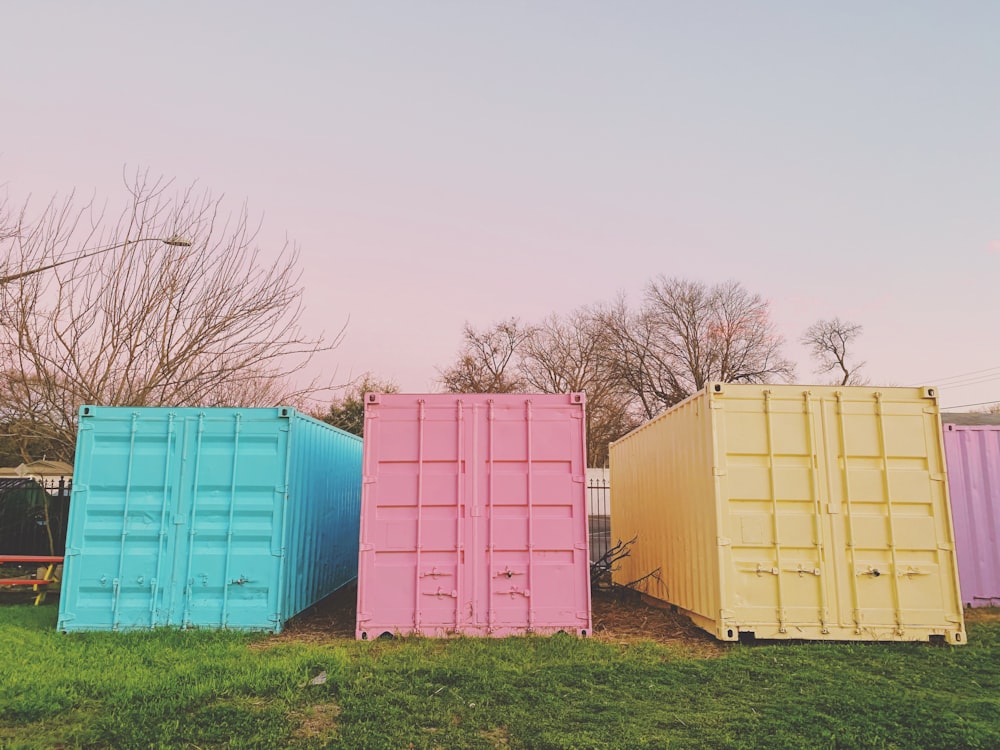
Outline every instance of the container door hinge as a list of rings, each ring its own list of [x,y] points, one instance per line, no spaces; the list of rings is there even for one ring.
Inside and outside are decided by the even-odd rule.
[[[574,548],[580,550],[586,550],[588,546],[586,542],[578,542],[574,544]]]
[[[727,472],[725,468],[719,467],[713,467],[713,476],[719,477],[722,476],[726,476]]]
[[[930,476],[931,481],[941,482],[945,482],[945,475],[941,473],[931,473]]]
[[[953,545],[951,545],[946,543],[942,543],[937,545],[937,549],[944,551],[953,551]]]
[[[717,545],[721,547],[726,546],[731,546],[732,542],[731,538],[723,537],[717,537]]]
[[[576,614],[576,618],[579,620],[586,621],[589,619],[589,613],[585,612],[578,611]]]
[[[573,483],[583,483],[586,481],[585,476],[578,475],[574,475],[572,479]]]
[[[363,543],[359,545],[359,551],[364,552],[369,552],[374,551],[375,545],[371,543]]]
[[[75,556],[79,555],[82,551],[78,548],[66,548],[64,552],[64,557]]]
[[[359,612],[357,616],[358,622],[365,622],[370,621],[372,617],[371,613],[365,612]]]
[[[376,483],[377,479],[375,476],[367,475],[364,478],[363,483],[366,484],[372,484]]]

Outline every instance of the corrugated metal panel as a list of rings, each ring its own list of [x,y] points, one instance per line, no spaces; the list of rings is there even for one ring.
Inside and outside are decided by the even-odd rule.
[[[1000,606],[1000,425],[965,426],[954,424],[944,424],[944,438],[952,511],[954,519],[956,548],[963,602],[970,606]]]
[[[616,500],[611,513],[616,537],[638,537],[631,554],[614,577],[621,584],[644,578],[644,590],[685,610],[695,622],[721,639],[733,640],[743,631],[760,637],[865,640],[923,640],[939,635],[956,644],[965,640],[935,389],[714,384],[611,446],[611,468]]]
[[[366,402],[357,638],[365,639],[391,633],[443,636],[457,634],[503,636],[517,633],[565,631],[588,635],[591,627],[585,479],[584,395],[464,394],[367,394]]]
[[[165,626],[225,628],[279,631],[287,619],[355,578],[361,471],[361,440],[285,407],[269,409],[81,407],[81,411],[58,627],[63,630],[120,630]]]

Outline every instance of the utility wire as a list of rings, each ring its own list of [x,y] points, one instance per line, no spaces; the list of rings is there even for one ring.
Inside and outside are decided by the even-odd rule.
[[[980,382],[975,376],[980,376],[985,373],[995,373],[985,377],[986,380],[1000,378],[1000,365],[941,378],[929,378],[913,384],[914,387],[928,383],[934,383],[940,385],[949,385],[953,386],[965,383],[954,383],[949,381],[961,381],[967,379],[975,379]]]
[[[968,404],[962,405],[958,405],[945,407],[941,407],[941,411],[948,410],[957,409],[985,405],[1000,404],[1000,400],[994,400],[996,401],[991,401]]]
[[[954,382],[936,383],[935,384],[943,388],[960,388],[968,386],[1000,380],[1000,373],[995,376],[980,378]]]

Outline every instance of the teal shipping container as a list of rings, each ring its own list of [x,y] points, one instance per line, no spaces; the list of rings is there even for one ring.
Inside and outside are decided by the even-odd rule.
[[[123,630],[162,627],[221,628],[279,632],[290,618],[357,577],[362,448],[362,439],[288,408],[147,408],[82,406],[79,413],[79,427],[57,629],[64,631]]]

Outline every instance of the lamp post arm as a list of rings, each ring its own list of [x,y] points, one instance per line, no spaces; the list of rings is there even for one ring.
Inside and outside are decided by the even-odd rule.
[[[158,241],[170,246],[190,246],[191,242],[177,237],[168,238],[139,238],[119,243],[106,247],[87,251],[72,258],[60,260],[50,264],[15,274],[0,277],[0,284],[6,284],[19,279],[49,270],[64,265],[72,263],[100,254],[124,247],[130,244],[141,242]]]

